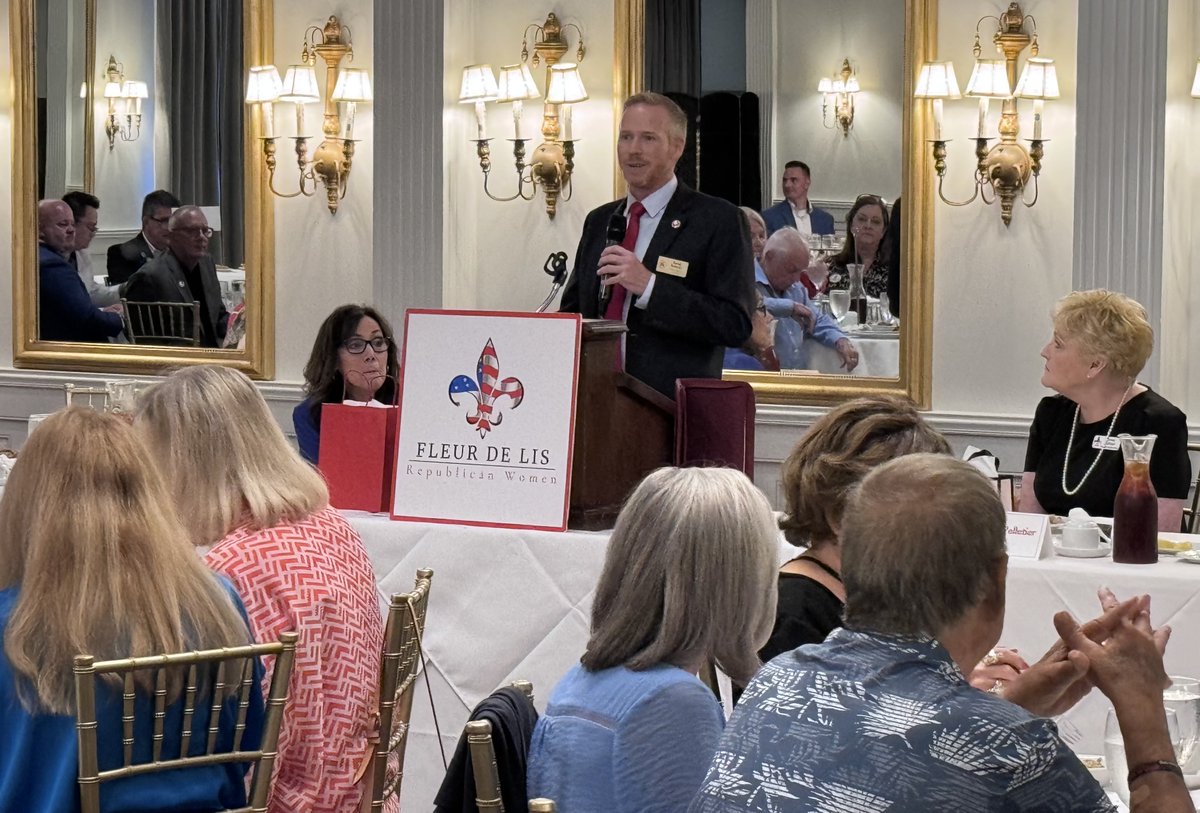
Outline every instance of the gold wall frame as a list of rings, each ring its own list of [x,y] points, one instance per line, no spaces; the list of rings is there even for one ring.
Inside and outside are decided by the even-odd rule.
[[[102,373],[148,374],[183,365],[217,363],[241,370],[254,379],[273,378],[275,353],[274,204],[258,153],[263,121],[257,111],[247,116],[243,141],[245,169],[245,252],[247,325],[245,349],[178,348],[123,344],[97,344],[41,341],[37,334],[37,171],[35,31],[35,0],[10,0],[10,50],[13,68],[12,203],[13,350],[15,367]],[[270,64],[273,60],[273,0],[245,0],[243,6],[244,64]],[[90,141],[94,87],[89,81],[85,119]],[[94,3],[89,10],[90,19],[95,20]],[[96,46],[89,48],[93,65]]]
[[[938,0],[905,0],[903,148],[902,187],[903,204],[902,267],[906,270],[901,281],[902,312],[899,378],[890,379],[804,373],[757,373],[725,370],[725,378],[750,381],[760,402],[829,405],[860,396],[886,394],[907,396],[921,408],[930,409],[932,396],[933,258],[932,160],[925,146],[931,128],[925,106],[912,96],[921,65],[936,53]],[[614,127],[619,127],[621,104],[626,97],[644,89],[644,0],[614,0],[615,29],[614,78]],[[614,186],[616,196],[625,194],[620,166],[616,166]]]

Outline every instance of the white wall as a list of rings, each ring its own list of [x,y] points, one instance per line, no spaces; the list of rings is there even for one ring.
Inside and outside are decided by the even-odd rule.
[[[904,0],[842,0],[832,6],[827,0],[779,0],[777,9],[778,29],[777,88],[773,172],[764,182],[773,200],[781,199],[780,179],[787,160],[804,160],[813,172],[812,199],[852,201],[861,193],[875,193],[893,201],[901,192],[904,37]],[[848,57],[863,90],[856,95],[854,125],[847,137],[836,124],[831,104],[828,120],[836,129],[827,129],[822,122],[822,95],[816,91],[821,77],[836,78],[844,59]]]

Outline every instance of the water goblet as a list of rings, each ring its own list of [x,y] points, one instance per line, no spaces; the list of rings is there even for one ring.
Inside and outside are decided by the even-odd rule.
[[[1130,791],[1128,783],[1129,768],[1125,751],[1125,747],[1115,709],[1109,709],[1107,713],[1104,732],[1104,758],[1111,788],[1125,805],[1129,805]],[[1167,709],[1166,714],[1169,736],[1177,755],[1179,751],[1179,724],[1175,711]]]

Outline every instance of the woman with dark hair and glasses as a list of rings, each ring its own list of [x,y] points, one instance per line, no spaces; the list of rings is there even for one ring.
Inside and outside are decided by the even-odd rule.
[[[887,291],[890,263],[890,252],[882,248],[884,236],[887,232],[889,221],[887,205],[879,196],[866,194],[858,196],[847,216],[847,234],[842,250],[828,260],[830,280],[832,285],[836,275],[847,281],[843,286],[848,285],[847,265],[860,264],[863,270],[863,283],[868,296],[878,297]]]
[[[726,348],[723,369],[730,369],[756,371],[778,371],[780,365],[774,351],[774,317],[768,312],[761,292],[756,292],[756,307],[752,315],[752,332],[746,343],[738,348]]]
[[[346,400],[366,402],[372,399],[391,404],[395,398],[399,367],[397,350],[390,323],[371,306],[348,304],[336,308],[319,328],[310,357],[304,369],[306,399],[293,411],[293,421],[301,455],[311,463],[317,463],[322,405],[326,403],[340,403]]]

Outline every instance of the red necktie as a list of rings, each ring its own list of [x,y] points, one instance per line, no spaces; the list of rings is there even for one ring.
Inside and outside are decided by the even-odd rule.
[[[631,205],[625,236],[621,244],[626,250],[635,251],[637,240],[639,233],[641,216],[647,212],[644,206],[640,201],[636,201]],[[627,296],[627,289],[618,283],[613,286],[613,293],[603,317],[610,320],[622,321],[625,301]]]

